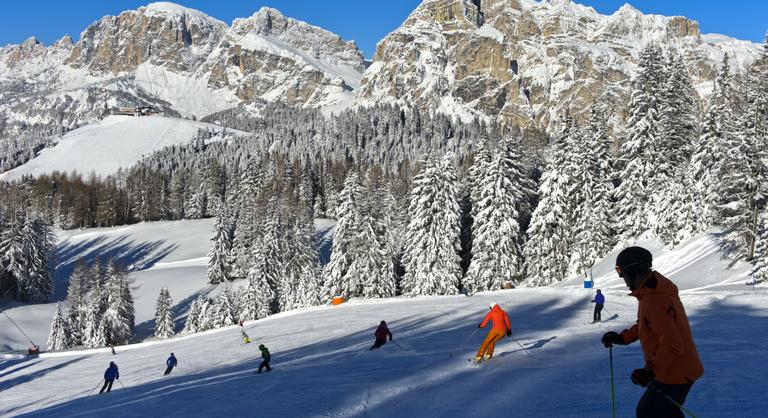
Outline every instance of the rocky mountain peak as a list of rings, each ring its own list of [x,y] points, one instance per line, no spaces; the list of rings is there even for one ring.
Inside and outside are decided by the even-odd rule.
[[[378,45],[372,64],[364,75],[357,97],[362,103],[386,101],[439,111],[466,119],[478,117],[493,119],[527,129],[550,131],[556,127],[555,119],[568,112],[578,120],[585,118],[592,104],[609,100],[616,111],[616,122],[624,118],[639,50],[650,41],[680,51],[702,96],[706,95],[726,51],[736,57],[737,71],[744,71],[746,65],[757,56],[758,49],[752,44],[724,37],[715,42],[704,42],[695,21],[686,18],[643,14],[627,4],[610,16],[597,13],[594,9],[571,1],[553,0],[539,2],[531,0],[425,0],[398,29],[386,36]]]

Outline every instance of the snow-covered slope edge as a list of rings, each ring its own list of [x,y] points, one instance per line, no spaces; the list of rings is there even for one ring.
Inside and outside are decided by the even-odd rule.
[[[75,170],[84,175],[92,173],[103,176],[115,173],[119,168],[128,169],[143,157],[168,146],[185,144],[191,141],[200,130],[208,130],[219,134],[213,139],[223,139],[224,129],[215,125],[183,119],[160,116],[143,117],[121,116],[109,116],[102,121],[79,128],[64,135],[54,147],[44,149],[38,156],[19,167],[0,174],[0,180],[14,180],[26,175],[37,176],[55,171],[68,172]],[[234,135],[248,135],[243,132],[226,130],[228,138]]]

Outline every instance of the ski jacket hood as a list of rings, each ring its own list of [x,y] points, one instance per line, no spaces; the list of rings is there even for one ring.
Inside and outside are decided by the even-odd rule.
[[[638,306],[637,323],[620,334],[626,343],[631,343],[639,339],[643,350],[646,367],[651,368],[656,376],[655,380],[667,384],[684,384],[693,382],[703,375],[704,370],[695,345],[687,316],[679,297],[676,285],[658,272],[654,272],[642,282],[640,287],[630,294],[639,300]]]
[[[480,326],[482,329],[487,325],[488,321],[492,321],[493,325],[492,329],[506,333],[506,332],[511,331],[511,329],[508,317],[505,311],[498,305],[494,305],[490,312],[486,315]]]

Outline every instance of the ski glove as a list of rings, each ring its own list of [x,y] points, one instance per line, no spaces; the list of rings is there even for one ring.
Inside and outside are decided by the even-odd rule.
[[[507,337],[511,337],[512,333],[510,329],[509,331],[507,331],[506,335]]]
[[[615,332],[611,331],[604,334],[601,340],[602,344],[607,348],[612,347],[614,344],[619,345],[627,345],[622,336]]]
[[[654,372],[650,369],[646,368],[639,368],[641,369],[636,369],[632,372],[631,377],[631,381],[635,384],[640,386],[645,387],[653,380],[655,376]]]

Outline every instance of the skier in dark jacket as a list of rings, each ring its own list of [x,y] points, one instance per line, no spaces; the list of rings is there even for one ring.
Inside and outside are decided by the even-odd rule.
[[[265,345],[261,344],[260,344],[258,348],[260,349],[263,361],[260,364],[258,369],[257,374],[259,374],[263,371],[261,370],[266,367],[267,372],[271,371],[271,368],[269,364],[271,357],[270,353],[268,349]]]
[[[174,367],[177,365],[177,359],[174,354],[172,352],[166,362],[167,368],[164,373],[164,375],[169,375]]]
[[[388,328],[386,322],[382,320],[379,325],[374,334],[376,339],[373,345],[368,351],[378,349],[386,343],[388,337],[390,342],[393,339],[392,334]]]
[[[601,312],[603,309],[605,301],[605,298],[600,289],[599,288],[596,292],[595,298],[590,302],[595,303],[595,306],[593,314],[593,323],[597,322],[601,322]]]
[[[104,376],[105,382],[99,393],[103,393],[105,389],[109,393],[115,380],[119,380],[119,375],[118,366],[114,362],[110,362],[109,367],[105,370]]]

